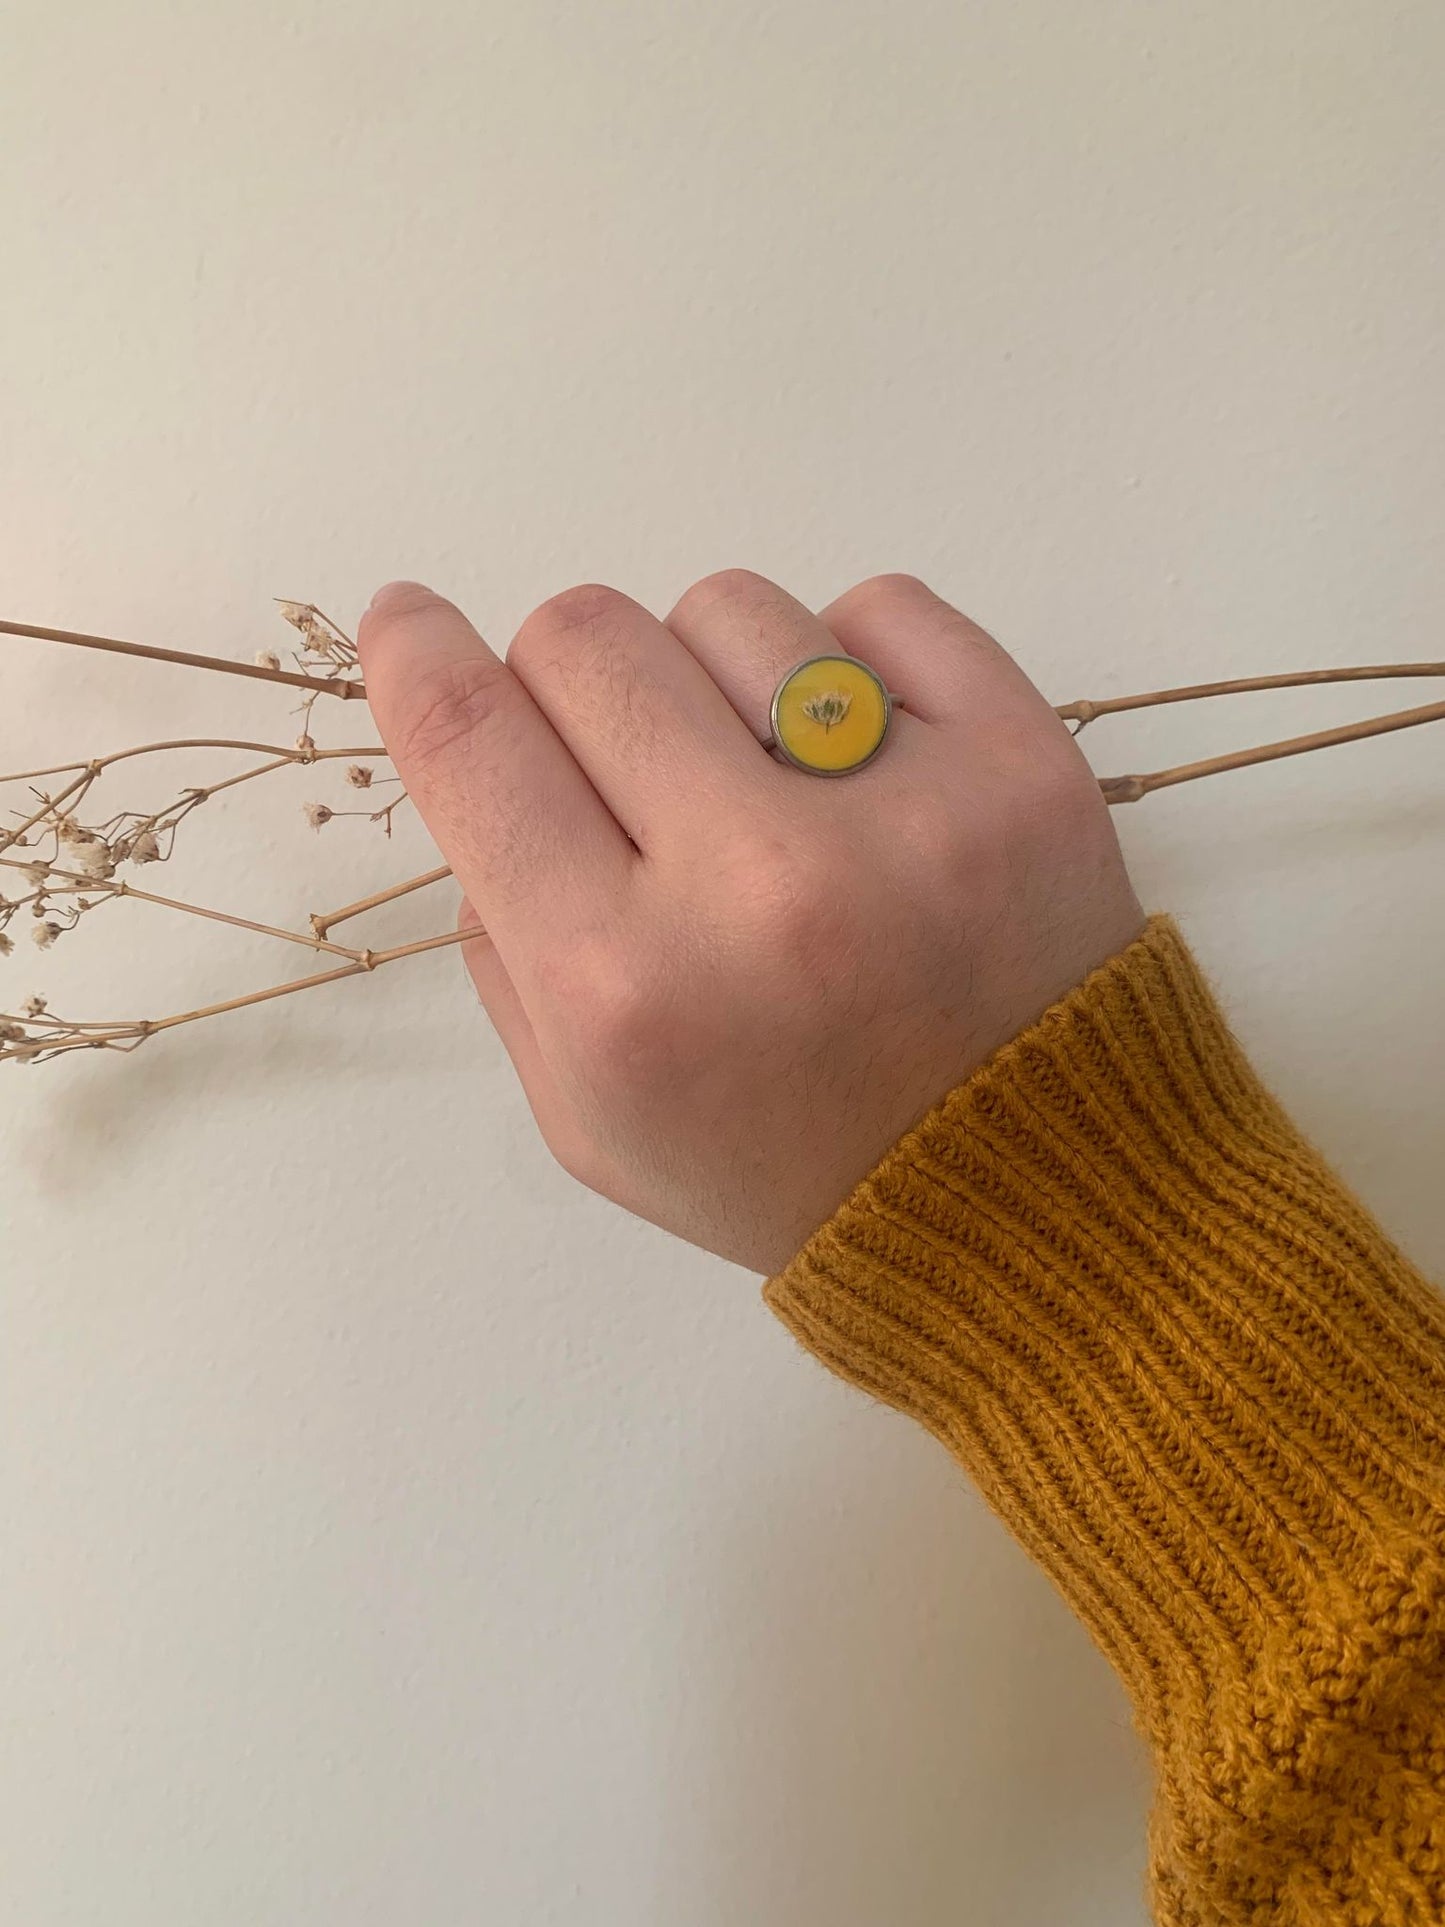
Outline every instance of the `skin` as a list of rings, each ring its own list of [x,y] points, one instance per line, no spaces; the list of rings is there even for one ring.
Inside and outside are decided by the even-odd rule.
[[[731,569],[691,586],[663,621],[611,587],[584,584],[543,602],[499,657],[455,606],[415,582],[380,589],[358,636],[372,709],[401,776],[466,895],[462,919],[486,930],[461,951],[553,1155],[581,1183],[687,1240],[759,1272],[778,1270],[931,1105],[1141,932],[1145,922],[1095,779],[1065,726],[1010,656],[976,624],[910,575],[882,575],[860,583],[816,614],[765,577]],[[879,756],[863,770],[827,780],[790,767],[762,747],[774,685],[798,660],[841,647],[871,664],[906,701]]]

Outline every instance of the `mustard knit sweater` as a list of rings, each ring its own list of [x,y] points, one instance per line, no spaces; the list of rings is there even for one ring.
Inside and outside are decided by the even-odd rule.
[[[1247,1064],[1172,922],[1157,917],[1141,938],[939,1104],[880,1164],[766,1290],[773,1309],[812,1352],[848,1380],[916,1417],[942,1440],[1079,1613],[1124,1680],[1158,1764],[1150,1859],[1153,1908],[1162,1927],[1440,1927],[1445,1921],[1445,1304],[1301,1137]]]

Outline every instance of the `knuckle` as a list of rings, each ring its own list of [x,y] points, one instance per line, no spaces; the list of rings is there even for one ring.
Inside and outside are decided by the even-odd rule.
[[[624,970],[591,987],[586,1018],[592,1061],[613,1087],[646,1083],[667,1050],[668,1030],[658,1003],[644,979]]]
[[[627,598],[619,591],[601,583],[584,583],[564,590],[546,600],[534,610],[523,625],[523,632],[532,631],[558,636],[593,628],[627,603]]]
[[[579,645],[595,644],[594,655],[605,656],[607,635],[615,626],[620,612],[630,606],[627,597],[605,585],[588,583],[565,590],[543,602],[524,620],[507,651],[507,663],[521,675],[546,675],[579,661]]]
[[[672,612],[674,618],[692,617],[721,602],[745,600],[751,602],[777,593],[775,586],[757,572],[742,567],[731,567],[713,572],[693,583],[678,600]]]
[[[922,598],[935,601],[934,592],[916,576],[901,572],[884,572],[866,578],[844,592],[832,606],[836,611],[851,610],[877,606],[916,603]]]
[[[634,1077],[657,1052],[665,1026],[655,983],[645,968],[607,939],[582,940],[544,970],[548,998],[565,1017],[568,1035],[579,1058],[589,1071],[609,1082]]]
[[[566,1174],[589,1190],[600,1192],[604,1190],[605,1160],[587,1136],[580,1129],[551,1126],[543,1132],[544,1141],[553,1159]]]
[[[915,595],[921,592],[931,596],[934,592],[916,574],[900,571],[885,571],[866,578],[857,587],[857,593],[871,597],[905,595]]]
[[[423,767],[445,758],[460,745],[475,739],[480,732],[493,726],[505,700],[505,686],[495,664],[484,659],[444,664],[424,672],[408,691],[399,716],[392,726],[390,746],[399,760],[412,768]]]
[[[759,831],[735,839],[723,860],[726,867],[721,882],[730,917],[752,954],[768,961],[768,979],[777,987],[818,980],[855,949],[856,935],[852,893],[840,886],[845,867],[825,844],[797,849],[784,838]]]

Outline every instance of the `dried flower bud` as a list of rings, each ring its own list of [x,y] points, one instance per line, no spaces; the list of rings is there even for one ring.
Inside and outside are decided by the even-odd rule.
[[[332,819],[335,813],[329,806],[321,803],[307,803],[303,807],[307,821],[314,830],[319,830]]]
[[[362,790],[370,788],[373,780],[373,770],[368,766],[354,763],[347,766],[346,779],[350,786]]]
[[[45,1015],[48,1009],[48,1000],[42,995],[31,995],[21,1006],[25,1016],[32,1019]]]
[[[256,665],[265,668],[279,671],[281,667],[280,657],[272,650],[260,650],[255,653],[254,660]]]
[[[0,958],[7,957],[13,954],[14,942],[4,931],[0,931]]]
[[[283,619],[299,631],[304,640],[305,652],[314,655],[325,655],[330,638],[320,619],[319,614],[312,605],[280,600],[278,607]]]
[[[33,924],[31,930],[32,941],[41,949],[48,949],[53,945],[57,937],[62,933],[61,926],[52,920],[46,919]]]

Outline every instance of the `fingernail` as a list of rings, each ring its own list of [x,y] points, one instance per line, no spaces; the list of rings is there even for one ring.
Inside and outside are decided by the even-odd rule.
[[[384,584],[376,590],[368,607],[368,613],[379,613],[434,596],[434,592],[425,584],[413,580],[399,579]]]

